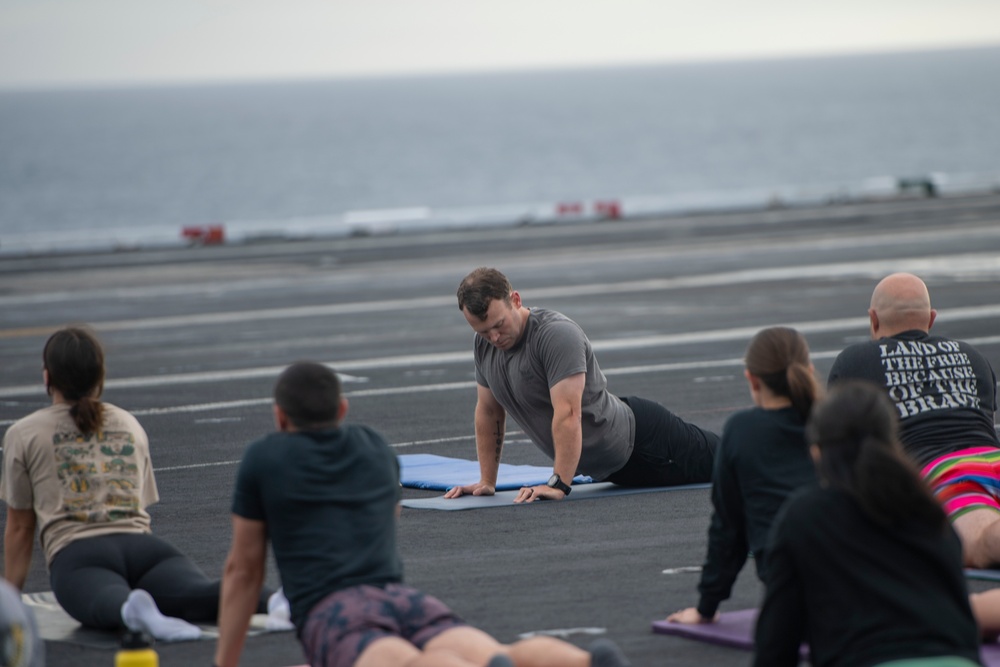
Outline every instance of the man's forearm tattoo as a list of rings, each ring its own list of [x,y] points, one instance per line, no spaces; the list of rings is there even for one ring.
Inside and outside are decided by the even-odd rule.
[[[501,459],[501,455],[503,440],[503,435],[502,424],[498,419],[495,433],[496,437],[495,444],[496,442],[495,459],[498,464]]]

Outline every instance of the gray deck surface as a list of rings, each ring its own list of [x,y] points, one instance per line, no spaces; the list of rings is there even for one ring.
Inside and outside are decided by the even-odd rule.
[[[269,401],[272,382],[282,366],[302,358],[332,363],[344,373],[353,419],[374,425],[402,452],[474,458],[472,333],[454,303],[456,284],[473,267],[492,264],[507,273],[527,305],[557,309],[588,331],[613,392],[651,397],[697,424],[720,431],[730,412],[750,405],[740,359],[749,336],[762,327],[787,323],[807,333],[821,379],[842,346],[867,336],[866,308],[874,282],[889,272],[908,269],[925,277],[939,315],[935,330],[974,342],[1000,368],[1000,195],[937,200],[919,199],[681,218],[163,251],[0,259],[0,429],[47,403],[41,380],[41,346],[52,328],[70,322],[91,322],[106,343],[109,369],[105,399],[135,413],[148,431],[162,501],[151,510],[155,532],[172,541],[210,573],[220,573],[229,542],[229,498],[237,462],[246,443],[272,429]],[[529,632],[554,631],[583,646],[599,632],[617,640],[638,667],[747,665],[749,654],[651,633],[650,622],[696,601],[697,573],[663,571],[701,565],[710,510],[709,491],[700,489],[457,512],[404,509],[399,529],[408,582],[442,598],[467,620],[509,642]],[[47,642],[51,665],[104,666],[113,663],[113,640],[96,647],[70,632],[64,640]],[[242,665],[278,667],[304,661],[292,634],[251,637]],[[206,641],[158,646],[162,665],[209,665],[215,644]],[[504,461],[544,465],[546,459],[510,425]],[[757,606],[762,589],[748,567],[724,610]],[[50,587],[38,549],[25,590],[44,591]],[[429,497],[433,492],[406,490],[405,497]],[[279,583],[272,564],[267,581]]]

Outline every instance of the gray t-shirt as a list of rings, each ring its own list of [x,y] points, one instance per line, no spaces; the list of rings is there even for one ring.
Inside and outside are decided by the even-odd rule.
[[[589,341],[580,326],[556,311],[534,308],[526,319],[524,333],[518,344],[509,350],[500,350],[478,335],[475,342],[476,379],[479,384],[490,389],[496,399],[539,448],[554,460],[555,454],[552,432],[553,409],[549,388],[566,378],[579,373],[586,373],[582,405],[582,451],[577,472],[602,480],[623,467],[631,455],[635,432],[635,421],[631,410],[615,396],[608,392],[606,378],[600,369]]]

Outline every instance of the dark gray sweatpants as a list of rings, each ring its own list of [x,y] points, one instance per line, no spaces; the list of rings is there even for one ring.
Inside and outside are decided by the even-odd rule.
[[[86,627],[114,631],[126,629],[121,618],[121,608],[132,589],[143,589],[150,593],[162,614],[195,623],[214,623],[218,617],[220,580],[208,578],[197,565],[168,542],[151,534],[130,534],[124,533],[79,539],[68,544],[56,554],[50,566],[50,582],[57,601],[69,615]],[[268,591],[262,593],[258,612],[266,614]]]

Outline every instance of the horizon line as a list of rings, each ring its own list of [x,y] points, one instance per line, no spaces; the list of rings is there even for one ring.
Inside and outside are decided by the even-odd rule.
[[[485,66],[473,68],[431,68],[424,70],[384,70],[350,73],[318,73],[192,77],[177,76],[152,79],[119,78],[49,81],[34,83],[0,81],[0,94],[9,93],[112,91],[159,88],[186,88],[220,86],[265,85],[328,82],[345,82],[481,76],[499,76],[521,74],[627,69],[724,64],[745,64],[813,60],[829,60],[879,56],[898,56],[1000,50],[1000,40],[974,43],[904,47],[864,48],[853,50],[834,49],[780,53],[771,52],[765,53],[729,54],[714,56],[681,56],[658,59],[629,59],[618,61],[563,63],[543,63],[527,66]]]

